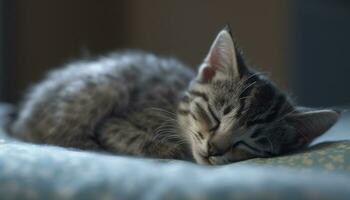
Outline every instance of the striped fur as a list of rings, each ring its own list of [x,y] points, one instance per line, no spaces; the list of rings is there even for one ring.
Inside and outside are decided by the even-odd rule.
[[[240,51],[234,45],[230,33],[225,28],[219,34],[214,42],[207,57],[199,70],[197,77],[192,83],[179,105],[178,120],[183,132],[188,132],[191,141],[192,153],[198,163],[207,164],[221,164],[257,157],[274,156],[305,147],[311,140],[324,132],[336,122],[338,115],[335,111],[328,110],[320,111],[321,114],[310,115],[305,121],[300,120],[298,124],[291,124],[288,120],[296,115],[305,115],[290,99],[287,95],[280,90],[261,73],[254,71],[247,66]],[[320,124],[321,120],[326,124]],[[200,138],[197,133],[202,134]]]
[[[313,111],[301,110],[292,103],[286,94],[282,92],[262,74],[247,67],[241,53],[235,46],[228,30],[224,29],[219,33],[203,63],[201,64],[197,75],[184,65],[174,59],[157,57],[151,54],[136,52],[116,53],[93,60],[75,62],[50,73],[47,78],[32,88],[20,108],[18,116],[11,128],[13,136],[32,142],[94,150],[102,150],[118,154],[148,157],[192,160],[202,164],[222,164],[255,157],[272,156],[302,148],[314,138],[323,133],[336,122],[338,114],[330,110]]]

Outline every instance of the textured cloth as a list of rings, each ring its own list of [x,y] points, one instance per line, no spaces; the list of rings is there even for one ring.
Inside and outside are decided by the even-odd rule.
[[[350,174],[350,141],[339,141],[337,142],[329,142],[316,145],[312,147],[306,151],[297,153],[291,155],[287,155],[273,158],[258,158],[247,161],[242,162],[239,164],[257,164],[267,166],[283,166],[292,167],[301,170],[308,171],[318,169],[328,172],[336,171],[338,172],[342,171],[346,172]]]
[[[97,153],[44,145],[37,145],[20,142],[7,138],[4,133],[0,133],[0,199],[147,199],[151,200],[162,199],[191,199],[195,200],[218,199],[322,199],[350,199],[350,141],[341,141],[316,145],[310,149],[296,154],[266,159],[254,159],[223,166],[201,166],[190,162],[135,158]]]

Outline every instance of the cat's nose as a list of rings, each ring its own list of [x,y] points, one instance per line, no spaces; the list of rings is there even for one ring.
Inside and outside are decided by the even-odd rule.
[[[224,151],[219,148],[214,144],[212,143],[208,143],[208,152],[209,156],[220,156],[224,154]]]

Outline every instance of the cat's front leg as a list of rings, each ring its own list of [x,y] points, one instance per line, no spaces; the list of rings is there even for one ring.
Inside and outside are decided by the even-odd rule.
[[[130,122],[123,118],[114,117],[107,120],[100,124],[95,133],[97,139],[101,146],[108,151],[123,155],[132,155],[146,157],[166,159],[181,159],[188,160],[188,154],[189,152],[184,146],[172,141],[161,138],[155,137],[155,133],[153,131],[149,132],[142,130],[131,122]]]
[[[223,155],[219,156],[212,156],[208,159],[211,165],[222,165],[226,164],[240,161],[245,160],[249,158],[253,158],[254,156],[251,154],[241,149],[237,148],[232,148]]]

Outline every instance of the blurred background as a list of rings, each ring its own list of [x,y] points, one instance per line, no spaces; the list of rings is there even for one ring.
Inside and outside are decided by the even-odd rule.
[[[268,71],[271,78],[295,97],[298,102],[309,107],[349,105],[350,101],[349,81],[350,65],[350,0],[279,0],[257,1],[220,0],[216,1],[204,0],[181,1],[145,0],[122,0],[108,1],[86,0],[62,0],[58,1],[36,0],[0,0],[0,97],[2,101],[16,103],[29,86],[42,78],[47,70],[60,66],[70,60],[88,56],[99,55],[116,49],[131,48],[141,49],[163,55],[168,55],[176,57],[194,68],[201,62],[216,34],[226,23],[230,24],[236,40],[245,53],[250,63],[263,70]]]

